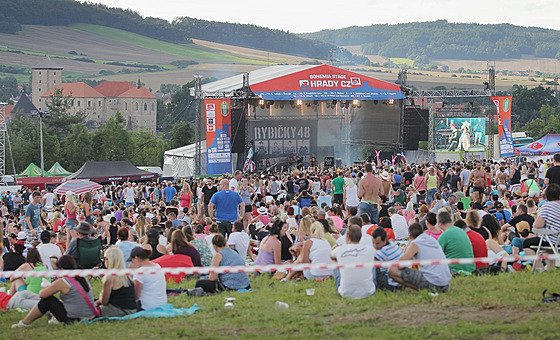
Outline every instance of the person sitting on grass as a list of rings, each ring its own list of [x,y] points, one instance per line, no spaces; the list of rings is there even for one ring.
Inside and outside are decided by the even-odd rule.
[[[135,295],[138,302],[138,310],[150,310],[167,304],[166,283],[164,272],[159,271],[153,274],[135,274],[133,278],[135,290]],[[145,267],[149,268],[153,267],[158,269],[162,268],[157,264],[153,263],[149,260],[151,254],[151,250],[140,247],[132,248],[128,261],[132,262],[129,266],[130,269]]]
[[[369,268],[342,268],[339,270],[334,269],[334,276],[337,292],[343,297],[358,299],[365,298],[375,293],[376,288],[374,281],[373,271]],[[346,244],[336,247],[331,253],[331,259],[341,264],[352,263],[366,263],[373,262],[375,253],[372,247],[359,244],[362,236],[361,227],[357,225],[351,225],[347,230],[345,235],[346,239]]]
[[[126,275],[120,276],[115,276],[109,275],[103,277],[103,288],[99,299],[95,303],[100,306],[102,316],[107,317],[120,317],[137,312],[134,284],[130,276]],[[104,261],[107,269],[125,269],[125,263],[122,251],[117,246],[112,246],[105,251],[104,257]]]
[[[383,228],[379,227],[374,229],[371,235],[373,241],[373,245],[376,251],[375,258],[380,261],[394,261],[399,260],[403,253],[402,249],[394,242],[388,240],[386,231]],[[402,289],[402,286],[390,278],[388,274],[387,268],[376,268],[376,273],[375,277],[377,289],[393,291],[395,290]]]
[[[22,278],[24,277],[12,280],[12,283],[10,289],[10,295],[14,295],[18,291],[23,290],[27,290],[32,292],[38,294],[41,289],[42,277],[30,277]],[[46,267],[42,265],[41,257],[39,251],[35,248],[29,248],[27,252],[26,259],[26,263],[22,264],[16,271],[47,271]]]
[[[401,266],[397,267],[390,267],[389,272],[390,278],[399,283],[415,290],[427,290],[445,292],[449,289],[449,283],[451,279],[451,273],[447,264],[433,264],[431,265],[421,265],[418,270]],[[409,227],[409,233],[410,241],[404,253],[400,259],[401,261],[408,260],[445,260],[445,255],[438,242],[432,237],[424,233],[422,226],[418,223],[412,223]]]
[[[226,290],[250,289],[250,282],[247,273],[224,273],[220,274],[214,273],[210,273],[209,278],[198,280],[195,285],[195,287],[200,287],[207,293],[219,293]],[[212,240],[212,244],[217,254],[213,257],[211,265],[215,267],[222,266],[244,266],[246,261],[234,250],[228,247],[225,237],[221,234],[215,234]]]
[[[445,232],[437,239],[445,255],[448,259],[463,258],[467,258],[474,259],[473,247],[465,231],[453,225],[453,222],[450,213],[445,209],[440,209],[437,214],[437,225]],[[462,272],[472,273],[476,268],[475,263],[467,263],[465,264],[452,264],[448,266],[452,271],[457,273]]]
[[[38,319],[48,312],[59,322],[68,324],[76,321],[82,318],[92,318],[95,314],[93,309],[94,303],[92,288],[87,279],[82,277],[64,277],[58,279],[51,284],[44,288],[39,293],[40,301],[31,309],[24,319],[13,325],[12,328],[27,327],[34,321]],[[69,255],[63,255],[56,263],[56,269],[71,270],[77,269],[77,264],[73,257]],[[60,292],[60,300],[54,296]]]

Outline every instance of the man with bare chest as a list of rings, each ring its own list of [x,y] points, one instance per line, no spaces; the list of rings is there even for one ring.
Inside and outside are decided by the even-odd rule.
[[[503,166],[499,168],[499,172],[497,172],[496,179],[496,181],[498,192],[499,197],[502,198],[507,190],[506,182],[508,178],[508,176],[505,171],[505,169]]]
[[[476,162],[475,169],[471,173],[469,181],[473,186],[472,198],[473,202],[478,202],[482,203],[486,186],[486,180],[487,174],[480,162]]]
[[[369,215],[372,224],[378,224],[379,220],[379,213],[378,208],[379,196],[384,195],[383,187],[380,179],[373,175],[373,168],[370,162],[365,164],[366,175],[360,180],[358,190],[358,196],[361,200],[359,207],[359,214],[365,213]]]

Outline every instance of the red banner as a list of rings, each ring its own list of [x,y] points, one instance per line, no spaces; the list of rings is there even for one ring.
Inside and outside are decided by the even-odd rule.
[[[495,96],[490,97],[496,106],[498,119],[499,137],[500,157],[509,157],[514,155],[513,140],[512,136],[511,123],[511,112],[512,96]]]

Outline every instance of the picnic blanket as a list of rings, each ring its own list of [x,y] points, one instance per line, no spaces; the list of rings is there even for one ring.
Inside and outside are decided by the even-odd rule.
[[[97,318],[90,320],[82,320],[80,323],[90,324],[97,321],[110,320],[130,320],[140,318],[160,318],[181,316],[190,315],[194,314],[196,311],[202,309],[196,304],[189,308],[176,308],[171,304],[167,304],[157,308],[145,311],[143,311],[121,317],[103,317]]]

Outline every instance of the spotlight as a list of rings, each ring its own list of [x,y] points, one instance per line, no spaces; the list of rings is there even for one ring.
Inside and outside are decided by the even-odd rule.
[[[303,101],[299,99],[296,101],[296,105],[299,106],[301,106],[303,103]]]
[[[355,107],[359,105],[360,101],[356,99],[355,98],[352,102],[352,105]]]
[[[260,99],[259,102],[259,107],[260,105],[262,109],[263,107],[264,109],[265,103],[264,99]]]
[[[393,105],[394,103],[394,99],[389,99],[388,102],[389,105]]]

